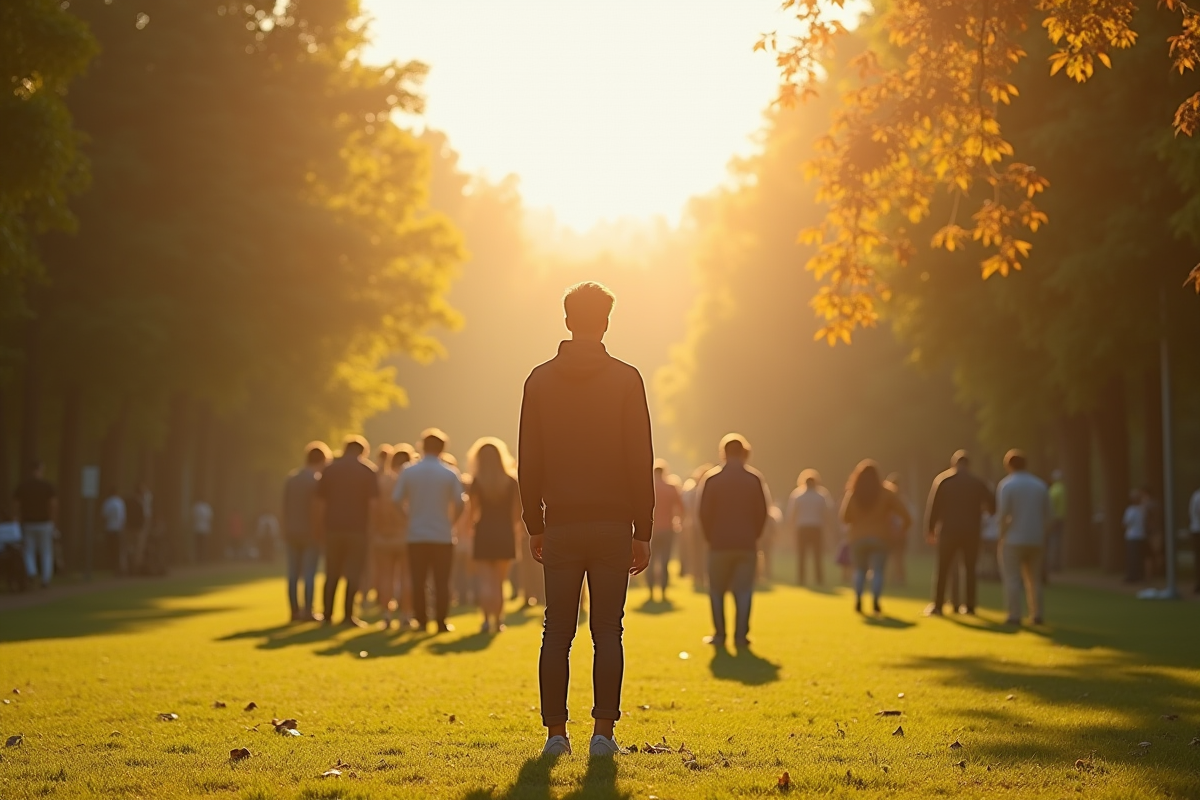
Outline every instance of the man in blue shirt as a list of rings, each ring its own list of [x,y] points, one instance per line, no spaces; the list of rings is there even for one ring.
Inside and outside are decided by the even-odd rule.
[[[427,629],[426,583],[431,572],[434,584],[436,624],[439,632],[453,631],[453,627],[448,623],[450,575],[454,557],[453,524],[464,511],[463,488],[459,473],[440,459],[448,438],[439,429],[429,429],[422,434],[423,457],[400,473],[391,501],[406,511],[408,521],[407,545],[412,581],[414,622],[422,630]]]
[[[1027,471],[1027,459],[1020,450],[1012,450],[1005,456],[1005,465],[1009,474],[998,484],[998,514],[1000,525],[1000,560],[1008,611],[1007,624],[1020,624],[1022,605],[1022,582],[1028,598],[1029,611],[1035,625],[1043,623],[1043,580],[1042,563],[1047,534],[1053,521],[1052,504],[1047,486],[1042,480]]]

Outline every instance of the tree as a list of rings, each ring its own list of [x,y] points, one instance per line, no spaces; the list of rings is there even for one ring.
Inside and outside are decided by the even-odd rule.
[[[848,340],[855,329],[878,321],[877,299],[887,297],[890,290],[879,269],[887,263],[907,264],[918,250],[909,227],[925,220],[934,206],[945,207],[943,221],[929,236],[930,246],[953,252],[967,242],[977,242],[985,249],[981,263],[984,277],[1018,271],[1029,258],[1033,244],[1026,238],[1049,220],[1039,201],[1049,182],[1034,165],[1016,160],[1016,151],[1001,126],[1002,111],[1019,96],[1015,75],[1027,53],[1027,30],[1040,24],[1054,47],[1048,58],[1050,72],[1083,83],[1093,76],[1097,63],[1111,67],[1113,54],[1136,43],[1135,4],[1129,0],[892,0],[876,4],[887,46],[867,48],[852,60],[858,76],[840,95],[841,103],[809,169],[818,182],[817,198],[828,205],[824,219],[803,234],[817,249],[807,266],[823,283],[812,303],[824,325],[817,335],[831,342]],[[788,40],[771,33],[760,40],[758,47],[774,51],[783,79],[780,100],[786,104],[815,94],[822,74],[819,65],[847,30],[828,10],[845,8],[844,0],[784,0],[799,25],[798,35]],[[1180,74],[1193,69],[1200,55],[1200,14],[1183,0],[1162,0],[1161,9],[1174,15],[1180,28],[1167,38],[1171,61]],[[1190,136],[1200,124],[1199,92],[1177,106],[1174,117],[1175,132]],[[1200,270],[1192,273],[1200,291]]]

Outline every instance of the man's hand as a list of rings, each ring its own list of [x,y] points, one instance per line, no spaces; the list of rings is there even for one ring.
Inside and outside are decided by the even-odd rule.
[[[631,576],[635,576],[646,570],[650,561],[651,555],[651,547],[650,542],[634,539],[632,545],[632,564],[629,572]]]
[[[543,563],[543,544],[544,536],[540,534],[538,535],[531,535],[529,538],[529,545],[530,551],[534,559],[539,563]]]

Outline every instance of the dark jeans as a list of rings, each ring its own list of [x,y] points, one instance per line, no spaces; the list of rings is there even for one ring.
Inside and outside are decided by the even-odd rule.
[[[655,531],[652,537],[653,543],[651,559],[646,573],[647,583],[651,590],[656,586],[660,586],[664,592],[669,587],[669,562],[671,557],[676,534],[674,530]]]
[[[807,558],[811,555],[813,563],[815,580],[817,585],[823,585],[823,528],[815,526],[799,526],[797,530],[797,556],[798,562],[797,585],[805,585],[806,564]]]
[[[963,566],[965,587],[964,605],[973,613],[976,607],[977,589],[977,574],[976,570],[980,540],[980,536],[948,534],[944,532],[938,538],[938,562],[934,604],[939,610],[944,606],[947,582],[952,570],[956,568],[960,557]]]
[[[597,522],[547,527],[543,542],[543,566],[545,578],[546,609],[539,670],[543,724],[547,726],[566,724],[570,650],[576,632],[583,581],[587,580],[590,601],[589,620],[594,649],[593,681],[594,697],[592,718],[615,721],[621,718],[620,703],[624,664],[622,623],[632,560],[632,526],[623,523]]]
[[[887,560],[889,553],[887,544],[873,536],[851,542],[850,546],[854,571],[853,582],[856,598],[860,599],[865,589],[866,574],[869,570],[872,574],[871,592],[875,602],[879,602],[882,593]]]
[[[287,541],[286,546],[287,576],[287,589],[289,603],[293,616],[301,610],[312,612],[315,586],[315,578],[321,551],[314,542],[295,541]],[[303,579],[303,598],[302,602],[297,598],[300,580]],[[326,599],[325,607],[327,612],[332,603],[332,595]]]
[[[409,543],[408,552],[412,584],[413,617],[419,626],[425,626],[428,622],[427,599],[427,580],[432,572],[435,601],[435,620],[440,625],[444,625],[449,611],[450,599],[450,579],[454,556],[454,545],[435,543]]]
[[[714,639],[724,640],[726,633],[724,597],[727,591],[733,594],[735,609],[735,641],[742,643],[748,640],[750,615],[757,557],[756,550],[722,550],[710,551],[708,568],[709,578],[709,589],[714,627]]]
[[[1126,539],[1125,543],[1126,551],[1126,582],[1141,582],[1144,578],[1145,556],[1145,540],[1130,540]]]
[[[346,584],[344,602],[344,618],[353,617],[354,603],[363,571],[367,546],[367,538],[365,533],[330,532],[327,534],[325,549],[325,581],[323,589],[323,606],[326,622],[332,621],[333,605],[338,583],[344,576]]]

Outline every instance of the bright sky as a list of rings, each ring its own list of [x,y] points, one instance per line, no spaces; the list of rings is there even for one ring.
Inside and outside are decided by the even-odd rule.
[[[751,151],[750,137],[761,125],[761,115],[774,96],[777,74],[771,56],[752,50],[760,32],[788,27],[775,0],[364,0],[365,10],[374,17],[372,61],[417,59],[430,64],[425,124],[447,132],[466,169],[497,179],[516,172],[528,206],[550,208],[559,220],[581,231],[604,219],[659,214],[676,221],[688,197],[710,190],[723,181],[730,157]]]

